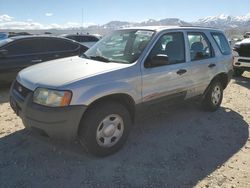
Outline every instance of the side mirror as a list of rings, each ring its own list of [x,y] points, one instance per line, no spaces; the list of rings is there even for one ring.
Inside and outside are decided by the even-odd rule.
[[[0,57],[6,57],[8,53],[8,51],[4,49],[1,49],[0,52]]]
[[[156,67],[165,65],[169,64],[169,59],[167,55],[163,54],[158,54],[154,56],[150,59],[148,59],[145,65],[146,68],[152,67]]]

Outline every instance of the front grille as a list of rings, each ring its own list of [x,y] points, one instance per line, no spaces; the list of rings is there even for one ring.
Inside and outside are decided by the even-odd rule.
[[[246,57],[250,57],[250,44],[241,44],[239,49],[238,50],[239,56]]]
[[[243,62],[250,63],[250,60],[244,59],[238,59],[239,62]]]
[[[14,87],[13,85],[14,90],[18,93],[24,98],[26,98],[28,94],[32,92],[32,91],[27,88],[23,86],[19,83],[16,81],[15,80]]]

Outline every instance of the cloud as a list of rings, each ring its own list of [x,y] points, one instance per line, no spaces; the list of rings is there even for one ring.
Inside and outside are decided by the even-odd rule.
[[[1,23],[0,21],[0,29],[21,29],[25,30],[34,29],[41,29],[45,28],[42,24],[35,22],[28,22],[14,21],[10,21],[12,22],[7,22]]]
[[[5,15],[0,15],[0,22],[9,22],[13,20],[14,18],[8,15],[4,14]]]
[[[82,27],[82,24],[77,22],[67,22],[63,24],[51,23],[53,24],[42,24],[38,22],[33,21],[32,19],[28,19],[25,21],[18,21],[14,20],[14,18],[7,15],[0,15],[0,29],[11,29],[16,30],[14,29],[27,30],[36,30],[55,29],[67,29],[78,28]],[[91,25],[96,25],[93,23],[83,23],[83,27],[87,27]]]
[[[47,12],[49,13],[45,13],[45,16],[49,17],[53,16],[53,13]]]

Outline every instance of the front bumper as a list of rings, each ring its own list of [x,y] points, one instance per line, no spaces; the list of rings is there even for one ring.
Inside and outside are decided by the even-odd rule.
[[[62,140],[71,141],[77,138],[77,133],[79,124],[84,113],[87,107],[83,105],[76,106],[60,107],[47,107],[43,106],[33,103],[33,92],[29,92],[25,97],[17,90],[12,85],[10,92],[10,104],[12,108],[18,116],[22,119],[23,123],[26,128],[30,129],[34,128],[44,132],[50,137]]]
[[[250,57],[235,57],[233,65],[234,69],[248,70],[249,72],[250,68]]]

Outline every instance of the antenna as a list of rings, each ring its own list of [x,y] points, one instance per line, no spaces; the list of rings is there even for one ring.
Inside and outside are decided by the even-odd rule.
[[[83,7],[82,9],[82,26],[81,33],[83,34],[84,21],[84,19],[83,16],[84,18],[83,11]]]

